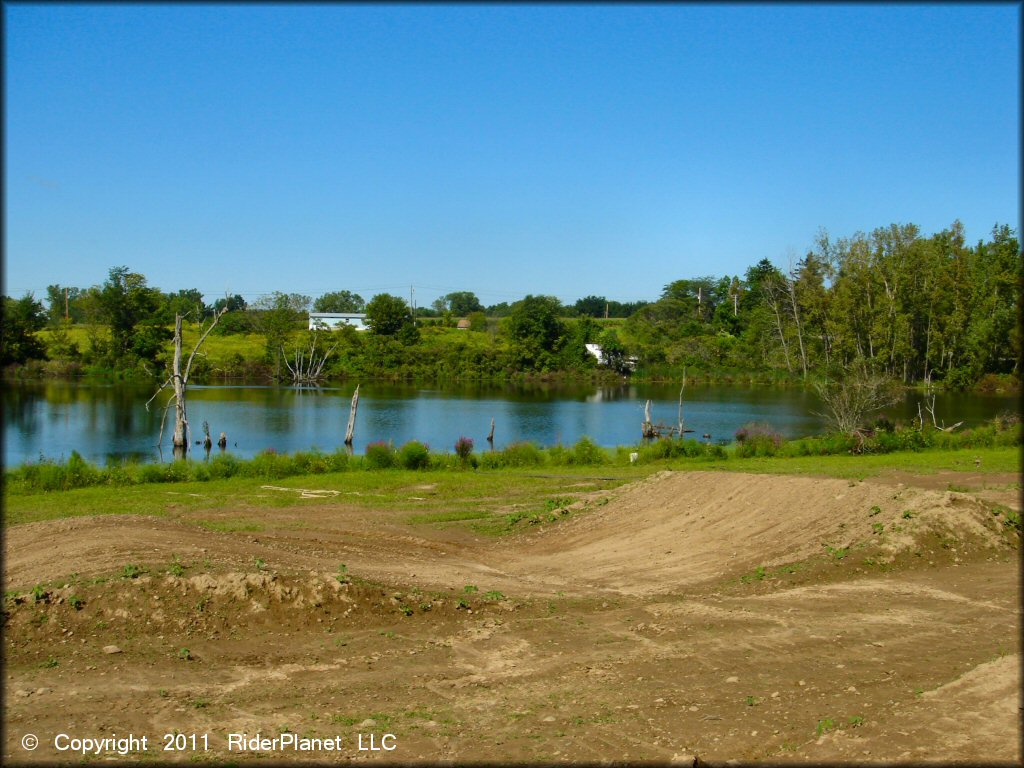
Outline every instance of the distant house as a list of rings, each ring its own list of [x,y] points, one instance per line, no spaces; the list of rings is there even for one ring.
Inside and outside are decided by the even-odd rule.
[[[457,325],[457,329],[462,330],[468,330],[471,326],[471,321],[467,318],[463,318],[458,321]]]
[[[586,343],[585,346],[587,352],[596,357],[599,365],[605,364],[605,359],[603,351],[599,345],[594,343]]]
[[[586,351],[597,359],[599,365],[608,365],[609,363],[600,345],[593,343],[585,343]],[[633,355],[625,359],[625,365],[631,370],[635,370],[638,363],[638,358]]]
[[[345,325],[353,327],[357,330],[367,330],[365,313],[343,313],[321,312],[310,312],[309,317],[309,330],[336,330]]]

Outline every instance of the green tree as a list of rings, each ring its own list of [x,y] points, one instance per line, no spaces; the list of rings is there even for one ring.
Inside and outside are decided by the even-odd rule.
[[[40,330],[46,325],[46,313],[41,302],[36,301],[31,293],[27,293],[20,299],[16,300],[10,297],[4,297],[2,317],[0,319],[0,364],[5,366],[14,363],[23,363],[30,359],[45,359],[45,348],[36,335],[36,331]]]
[[[307,296],[294,293],[275,292],[254,302],[252,314],[254,328],[265,336],[265,358],[273,365],[274,379],[280,379],[282,374],[281,367],[283,348],[293,332],[306,326],[306,317],[311,299]]]
[[[560,301],[553,296],[537,296],[529,295],[512,305],[510,314],[505,321],[505,329],[513,344],[513,354],[516,364],[524,368],[540,370],[550,370],[556,367],[555,356],[558,352],[565,332],[565,327],[559,319],[562,308]]]
[[[366,323],[372,333],[379,336],[397,337],[405,343],[414,343],[418,336],[418,332],[414,325],[409,307],[403,299],[383,292],[375,296],[366,306]]]
[[[313,312],[350,313],[360,313],[364,311],[365,301],[360,295],[346,290],[329,292],[316,299],[313,306]]]
[[[459,291],[446,294],[435,302],[435,307],[439,312],[450,311],[455,317],[464,317],[473,312],[484,309],[474,292],[464,291]]]
[[[47,286],[48,321],[51,326],[55,326],[64,321],[66,316],[73,323],[83,322],[83,311],[79,303],[82,293],[82,289],[55,284]]]
[[[146,279],[142,274],[130,272],[126,266],[112,268],[106,281],[100,289],[97,297],[103,320],[109,325],[111,342],[110,349],[112,364],[121,365],[130,355],[135,354],[142,358],[152,360],[159,348],[159,343],[154,347],[153,341],[160,333],[153,316],[160,305],[162,297],[160,291],[147,285]],[[173,335],[165,328],[164,341]],[[138,327],[145,323],[147,327],[143,333]]]

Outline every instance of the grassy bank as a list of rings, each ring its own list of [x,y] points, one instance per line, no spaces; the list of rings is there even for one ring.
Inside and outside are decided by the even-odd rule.
[[[30,463],[5,471],[5,525],[80,515],[111,514],[167,515],[172,510],[214,510],[316,503],[323,498],[374,508],[398,506],[420,516],[418,522],[470,520],[496,507],[521,503],[540,508],[564,498],[574,479],[607,488],[663,470],[707,470],[812,475],[862,479],[893,470],[922,475],[943,471],[1019,474],[1022,466],[1020,425],[1000,429],[995,425],[955,434],[934,431],[910,441],[917,449],[894,449],[901,441],[870,438],[852,454],[836,436],[775,443],[770,440],[722,447],[692,440],[662,440],[639,446],[604,450],[585,437],[573,446],[538,447],[528,442],[511,445],[502,450],[476,453],[463,446],[463,453],[432,453],[415,440],[397,449],[384,443],[371,444],[363,456],[313,451],[284,455],[266,452],[246,461],[225,453],[206,460],[179,460],[168,463],[118,463],[101,467],[85,461],[75,452],[68,461]]]

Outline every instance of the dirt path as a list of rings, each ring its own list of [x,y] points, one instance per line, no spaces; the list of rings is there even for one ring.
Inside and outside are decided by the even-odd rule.
[[[5,585],[20,595],[6,600],[4,762],[79,761],[81,754],[55,751],[53,736],[150,735],[146,756],[158,761],[256,758],[257,751],[227,751],[228,733],[342,738],[340,751],[261,751],[278,760],[525,761],[728,761],[1020,760],[1020,624],[1019,535],[984,495],[910,486],[907,478],[872,482],[701,472],[663,473],[603,495],[605,500],[558,521],[500,539],[472,535],[462,528],[409,526],[397,515],[376,515],[330,502],[296,511],[233,510],[249,519],[264,515],[259,533],[208,531],[188,521],[130,517],[79,518],[11,527],[5,536]],[[208,748],[164,752],[161,733],[208,734]],[[40,737],[40,747],[28,753],[19,742],[29,731]],[[129,562],[149,572],[122,579]]]

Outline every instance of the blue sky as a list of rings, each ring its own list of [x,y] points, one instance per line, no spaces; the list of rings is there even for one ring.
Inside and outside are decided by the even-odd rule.
[[[685,277],[740,274],[763,257],[782,267],[808,250],[821,227],[835,237],[911,221],[929,235],[961,219],[970,243],[987,237],[996,222],[1020,228],[1020,9],[1018,5],[367,5],[6,5],[5,15],[5,294],[43,297],[48,283],[85,287],[103,282],[111,266],[126,265],[163,290],[199,287],[210,301],[229,292],[251,300],[275,290],[318,296],[332,290],[408,295],[414,285],[419,306],[453,290],[473,290],[486,305],[543,292],[569,302],[592,293],[621,301],[657,298],[666,282]]]

